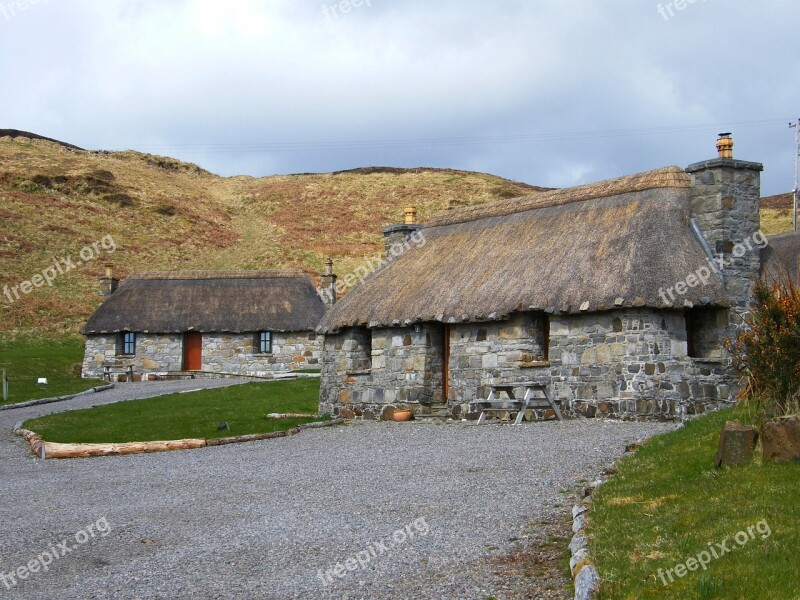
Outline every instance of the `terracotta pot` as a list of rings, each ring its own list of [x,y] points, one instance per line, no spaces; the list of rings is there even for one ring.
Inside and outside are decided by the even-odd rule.
[[[412,420],[413,416],[412,410],[408,409],[400,409],[395,411],[393,417],[394,421],[400,422],[404,422]]]

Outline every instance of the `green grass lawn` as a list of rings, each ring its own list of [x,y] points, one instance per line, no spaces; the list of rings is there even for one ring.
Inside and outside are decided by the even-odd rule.
[[[800,493],[800,464],[762,463],[758,453],[755,461],[746,467],[716,469],[713,464],[720,432],[726,420],[734,420],[742,414],[740,409],[728,409],[690,422],[681,430],[654,438],[635,454],[620,461],[619,473],[598,489],[593,501],[590,528],[592,552],[603,580],[600,598],[607,599],[683,598],[690,599],[797,599],[800,595]],[[696,568],[680,577],[674,570],[679,562]],[[686,559],[699,556],[708,564],[706,569]],[[730,552],[722,555],[719,547],[726,539]],[[666,572],[673,568],[672,583]],[[720,558],[712,557],[710,545]]]
[[[319,395],[319,378],[302,379],[237,385],[224,388],[177,394],[141,400],[123,402],[86,409],[61,413],[27,421],[23,426],[40,434],[46,441],[68,443],[101,443],[166,440],[193,438],[211,439],[286,430],[300,424],[319,421],[319,417],[276,419],[266,419],[268,413],[303,413],[316,414]],[[218,430],[218,424],[228,422],[229,430]]]
[[[76,339],[60,339],[51,342],[35,341],[18,341],[7,343],[0,343],[0,370],[6,369],[9,380],[9,399],[6,404],[23,402],[35,399],[61,396],[83,391],[95,386],[105,384],[100,380],[80,379],[80,364],[83,359],[83,350],[81,342]],[[47,385],[36,384],[38,377],[45,377],[48,381]],[[4,403],[0,396],[0,404]]]

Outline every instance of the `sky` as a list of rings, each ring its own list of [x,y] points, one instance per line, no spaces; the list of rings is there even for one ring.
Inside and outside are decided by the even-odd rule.
[[[90,149],[133,149],[188,160],[221,175],[264,175],[341,170],[365,166],[440,167],[486,172],[540,186],[565,187],[670,165],[684,165],[714,157],[717,132],[733,131],[736,158],[765,163],[761,193],[768,195],[791,191],[794,179],[795,135],[789,124],[800,118],[799,2],[792,0],[747,1],[743,0],[432,0],[38,0],[0,0],[0,127],[30,131]]]

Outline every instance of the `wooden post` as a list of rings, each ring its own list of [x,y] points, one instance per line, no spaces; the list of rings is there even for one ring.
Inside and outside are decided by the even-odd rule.
[[[2,397],[4,403],[8,401],[9,393],[8,385],[8,381],[5,368],[2,372]]]

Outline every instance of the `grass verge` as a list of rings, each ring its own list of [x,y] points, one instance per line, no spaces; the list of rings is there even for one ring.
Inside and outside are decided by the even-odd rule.
[[[742,414],[740,409],[729,409],[690,421],[684,429],[652,439],[633,456],[620,460],[618,473],[598,490],[593,501],[589,531],[592,538],[592,550],[603,580],[600,597],[604,599],[687,598],[708,600],[714,598],[735,599],[770,598],[776,600],[797,598],[797,575],[800,571],[800,556],[796,550],[800,545],[800,497],[797,493],[797,483],[800,479],[800,464],[762,463],[758,454],[752,463],[744,467],[715,469],[713,463],[720,432],[726,420],[734,420]],[[720,557],[709,561],[705,570],[697,566],[680,577],[674,570],[677,564],[691,565],[688,559],[710,551],[711,545]],[[745,540],[739,533],[761,525]],[[725,543],[730,552],[723,554],[717,544]],[[665,572],[673,568],[672,582]]]
[[[316,413],[319,394],[319,380],[315,378],[246,384],[222,388],[123,402],[51,415],[27,421],[23,427],[36,432],[49,442],[72,443],[116,443],[196,438],[211,439],[287,430],[297,425],[322,420],[315,416],[303,418],[267,419],[268,413]],[[218,424],[228,422],[229,430],[218,430]]]
[[[0,395],[0,404],[9,404],[44,398],[61,396],[80,392],[105,383],[100,380],[80,378],[80,365],[83,359],[83,349],[80,341],[76,339],[62,339],[53,341],[17,341],[0,344],[0,370],[6,369],[9,380],[9,400],[4,403]],[[41,385],[36,383],[39,377],[47,377],[48,385]]]

